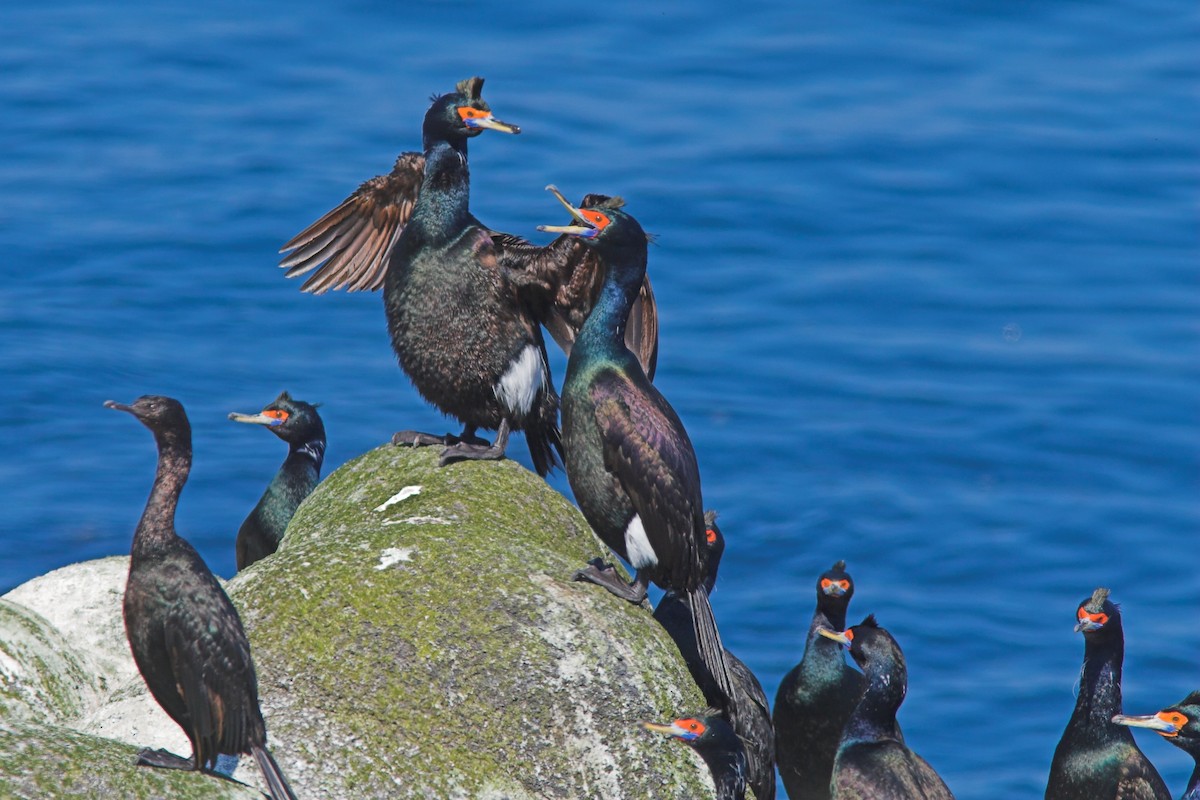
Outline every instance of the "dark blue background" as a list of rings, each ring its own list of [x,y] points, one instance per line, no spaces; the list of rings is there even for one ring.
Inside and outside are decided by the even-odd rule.
[[[520,138],[487,134],[472,144],[473,211],[492,226],[544,240],[534,226],[563,219],[544,186],[622,194],[645,227],[660,235],[650,261],[663,319],[659,384],[685,420],[700,457],[707,503],[719,509],[730,543],[715,604],[726,642],[759,673],[770,694],[800,654],[818,572],[844,557],[860,587],[850,617],[876,612],[908,654],[911,690],[900,716],[909,739],[962,798],[1040,797],[1054,747],[1072,707],[1083,642],[1071,630],[1076,602],[1103,584],[1125,608],[1127,711],[1152,712],[1200,685],[1198,536],[1198,171],[1200,6],[1190,2],[834,4],[528,4],[499,11],[463,2],[400,10],[395,3],[217,2],[187,6],[48,2],[0,8],[0,264],[0,587],[10,587],[64,563],[126,551],[152,477],[153,447],[146,432],[100,405],[154,391],[182,398],[195,425],[196,467],[181,506],[179,524],[220,575],[233,573],[233,534],[285,452],[270,435],[226,421],[228,411],[255,411],[282,389],[326,406],[330,470],[406,427],[440,430],[450,424],[421,402],[393,361],[376,295],[305,296],[275,268],[277,246],[407,149],[416,149],[427,98],[477,73],[498,116],[525,127]],[[1178,794],[1191,760],[1151,735],[1138,737]]]

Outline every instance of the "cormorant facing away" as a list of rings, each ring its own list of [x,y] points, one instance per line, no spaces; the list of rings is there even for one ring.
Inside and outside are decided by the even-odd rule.
[[[1075,631],[1084,633],[1085,652],[1076,705],[1053,756],[1045,798],[1052,800],[1169,800],[1170,795],[1158,772],[1140,750],[1128,728],[1113,721],[1113,717],[1122,713],[1121,684],[1124,648],[1123,631],[1120,610],[1109,599],[1109,589],[1099,588],[1077,606]]]
[[[235,607],[195,549],[176,533],[174,522],[178,499],[190,471],[192,455],[190,426],[182,405],[173,398],[146,395],[129,405],[106,401],[106,407],[131,413],[154,434],[159,454],[155,482],[133,538],[128,579],[123,602],[123,618],[134,660],[153,697],[186,734],[194,748],[191,761],[160,750],[142,750],[138,764],[210,772],[220,754],[251,753],[262,771],[274,800],[295,799],[282,772],[265,745],[266,733],[258,699],[257,682],[249,644]]]
[[[643,726],[651,731],[672,737],[695,749],[708,765],[714,782],[717,800],[744,800],[747,783],[747,761],[742,742],[720,710],[710,708],[698,716],[678,719],[669,724],[642,722]]]
[[[773,800],[776,792],[775,767],[775,738],[768,701],[760,682],[747,665],[726,648],[725,658],[734,686],[734,703],[738,712],[732,716],[736,731],[746,750],[748,782],[757,800]],[[674,640],[691,673],[710,705],[720,705],[721,698],[699,654],[690,612],[684,599],[674,590],[667,590],[655,609],[654,616]],[[706,539],[708,554],[705,587],[711,596],[725,544],[723,534],[716,522],[716,511],[705,511]]]
[[[396,444],[446,444],[441,463],[464,459],[502,458],[511,429],[525,430],[535,468],[544,476],[562,455],[556,417],[559,403],[550,378],[539,322],[546,326],[567,353],[593,302],[603,276],[599,260],[572,237],[564,236],[545,247],[536,247],[519,237],[490,230],[470,214],[467,140],[487,128],[515,134],[520,129],[494,119],[481,97],[482,77],[461,81],[454,92],[436,98],[423,123],[424,154],[402,153],[390,175],[376,176],[282,247],[289,278],[315,271],[301,288],[315,294],[342,287],[350,291],[383,289],[389,329],[401,365],[425,400],[464,424],[462,435],[439,437],[407,430],[392,437]],[[648,279],[641,290],[628,338],[651,374],[657,357],[657,311]],[[474,435],[476,428],[498,429],[494,447]]]
[[[840,631],[846,628],[847,607],[854,592],[854,583],[843,561],[838,561],[818,578],[816,586],[817,603],[808,632],[802,659],[783,679],[777,692],[773,714],[777,763],[788,797],[792,800],[829,800],[830,780],[841,734],[862,693],[864,676],[847,664],[839,644],[819,634],[822,629]]]
[[[1191,755],[1196,762],[1185,792],[1180,800],[1200,800],[1200,691],[1194,691],[1181,701],[1152,715],[1138,716],[1115,715],[1111,721],[1121,725],[1145,728],[1155,731],[1168,741]]]
[[[896,641],[886,630],[878,626],[872,614],[860,624],[840,633],[822,629],[819,634],[849,647],[851,655],[864,672],[865,688],[841,735],[831,777],[831,797],[835,800],[954,800],[950,790],[929,764],[907,746],[896,720],[896,714],[906,695],[907,675],[905,659]]]
[[[239,571],[275,552],[283,538],[287,526],[298,507],[318,484],[326,445],[326,436],[323,423],[314,405],[294,399],[285,391],[257,414],[229,413],[229,419],[238,422],[262,425],[289,444],[288,455],[255,507],[239,528],[236,543],[236,563]]]
[[[699,469],[691,442],[676,412],[647,377],[624,340],[625,321],[644,278],[647,260],[647,237],[637,220],[610,202],[583,209],[572,207],[554,187],[550,187],[578,224],[565,226],[539,226],[541,230],[576,236],[596,251],[605,265],[605,276],[599,297],[577,337],[568,361],[563,390],[563,440],[568,480],[584,516],[601,540],[636,569],[636,579],[628,585],[611,566],[597,560],[576,574],[576,579],[590,581],[631,602],[641,603],[650,582],[679,594],[689,608],[702,662],[714,678],[722,709],[735,716],[734,691],[705,585],[708,555]]]

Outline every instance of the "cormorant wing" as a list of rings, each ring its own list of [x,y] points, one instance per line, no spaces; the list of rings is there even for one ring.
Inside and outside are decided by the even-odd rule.
[[[398,157],[390,174],[372,178],[365,182],[339,205],[314,222],[286,243],[279,252],[287,255],[279,262],[290,279],[316,270],[301,287],[302,291],[318,294],[334,289],[374,291],[382,287],[392,249],[412,214],[423,180],[424,155],[406,151]]]
[[[561,235],[546,246],[539,247],[516,235],[491,230],[502,264],[507,270],[528,275],[525,281],[539,287],[536,310],[540,320],[565,354],[569,355],[576,336],[598,298],[605,274],[605,268],[601,259],[575,236]],[[658,312],[651,282],[647,274],[630,312],[625,333],[626,346],[635,354],[648,378],[653,380],[658,355]],[[587,195],[582,203],[586,205],[593,195]]]
[[[260,712],[254,706],[257,687],[248,641],[232,603],[213,579],[218,595],[202,590],[189,591],[173,606],[164,623],[164,630],[168,656],[179,694],[185,705],[192,729],[188,734],[198,749],[196,756],[202,763],[214,763],[219,752],[235,752],[246,743],[246,728],[252,716]]]
[[[1171,795],[1160,775],[1136,746],[1135,749],[1138,757],[1124,757],[1122,762],[1117,794],[1119,798],[1131,800],[1170,800]]]
[[[673,578],[676,589],[687,590],[699,585],[702,579],[701,555],[700,551],[703,526],[699,471],[691,443],[677,415],[657,390],[648,382],[636,381],[626,372],[608,368],[597,375],[590,388],[596,421],[601,435],[605,468],[614,475],[631,500],[660,565],[656,572]],[[693,587],[682,584],[694,581]]]

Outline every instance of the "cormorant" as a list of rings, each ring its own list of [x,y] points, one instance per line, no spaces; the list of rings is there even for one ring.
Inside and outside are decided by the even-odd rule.
[[[896,720],[896,714],[906,695],[907,673],[904,656],[894,638],[871,617],[841,633],[821,629],[820,635],[845,644],[864,674],[865,688],[841,735],[831,777],[830,795],[834,800],[953,800],[953,796],[943,780],[926,761],[907,746]]]
[[[1113,721],[1113,717],[1122,713],[1121,684],[1124,648],[1122,620],[1118,607],[1110,601],[1108,588],[1099,588],[1077,606],[1075,631],[1083,633],[1085,649],[1078,696],[1073,713],[1054,753],[1045,798],[1051,800],[1169,800],[1170,795],[1160,775],[1138,747],[1128,728]]]
[[[571,237],[562,237],[544,248],[485,227],[470,213],[467,140],[488,128],[516,134],[519,128],[495,120],[480,95],[483,78],[461,80],[455,92],[436,98],[423,123],[424,154],[402,153],[389,176],[376,176],[282,247],[288,278],[314,271],[301,288],[315,294],[342,287],[350,291],[383,289],[392,343],[403,368],[426,401],[465,424],[462,435],[438,437],[406,430],[392,437],[397,444],[447,444],[441,461],[503,457],[510,429],[524,429],[535,468],[544,476],[562,455],[556,421],[558,401],[551,383],[539,322],[545,325],[568,354],[575,335],[592,304],[602,276],[599,261]],[[651,373],[657,356],[657,311],[648,279],[643,285],[629,337]],[[473,434],[481,427],[499,430],[494,447]]]
[[[146,394],[129,406],[106,400],[106,407],[131,413],[154,434],[159,456],[154,484],[132,541],[129,575],[123,601],[124,624],[134,660],[153,697],[189,738],[194,752],[190,761],[162,750],[142,750],[138,764],[211,772],[219,754],[252,753],[275,800],[296,800],[280,768],[266,747],[266,730],[259,705],[256,674],[246,634],[234,605],[194,548],[176,533],[174,521],[177,504],[192,465],[191,427],[179,400]]]
[[[816,589],[817,604],[808,632],[802,659],[783,679],[777,692],[773,714],[777,765],[788,796],[791,800],[829,800],[830,779],[841,733],[863,691],[863,676],[847,664],[841,646],[818,633],[822,629],[840,631],[846,628],[847,607],[854,592],[854,582],[845,569],[845,561],[838,561],[818,578]]]
[[[291,398],[285,390],[258,414],[229,413],[229,419],[238,422],[262,425],[289,444],[288,455],[257,504],[240,526],[236,541],[236,563],[239,571],[276,551],[297,508],[318,484],[326,446],[326,435],[322,420],[314,405]]]
[[[1138,716],[1115,715],[1111,720],[1117,724],[1150,729],[1158,733],[1168,741],[1191,755],[1196,762],[1185,792],[1180,800],[1200,800],[1200,691],[1194,691],[1177,704],[1168,707],[1152,715]]]
[[[709,708],[698,716],[678,719],[669,724],[642,722],[643,726],[651,731],[673,737],[696,750],[709,767],[716,790],[716,800],[744,800],[747,783],[747,759],[742,742],[720,710]]]
[[[733,683],[737,713],[732,716],[736,731],[745,746],[747,761],[747,780],[757,800],[774,800],[776,790],[775,767],[775,738],[768,701],[760,682],[745,663],[726,648],[725,658]],[[654,616],[674,640],[691,673],[710,705],[719,705],[721,700],[699,654],[690,612],[684,599],[673,589],[665,593],[654,611]],[[706,541],[708,553],[705,581],[706,590],[711,596],[725,545],[724,536],[716,522],[716,511],[705,511]]]
[[[708,555],[699,469],[693,447],[676,412],[648,378],[624,341],[625,321],[645,275],[648,239],[638,221],[611,202],[577,210],[553,187],[549,187],[579,224],[564,226],[538,226],[542,230],[577,236],[598,253],[606,268],[601,291],[571,350],[563,390],[563,439],[567,477],[585,519],[602,540],[637,571],[634,581],[628,585],[613,568],[597,559],[574,577],[601,585],[617,596],[638,604],[644,600],[649,582],[677,593],[689,608],[702,662],[715,680],[720,707],[736,717],[733,688],[705,585]]]

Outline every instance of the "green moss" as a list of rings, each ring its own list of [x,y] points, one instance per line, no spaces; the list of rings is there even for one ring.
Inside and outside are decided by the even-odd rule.
[[[279,552],[236,578],[230,585],[250,632],[275,748],[289,775],[315,776],[302,793],[326,796],[475,797],[488,793],[511,797],[704,797],[712,792],[701,764],[687,749],[654,738],[636,724],[642,719],[666,719],[704,705],[673,645],[649,613],[593,586],[570,581],[573,572],[591,558],[608,555],[574,507],[541,480],[513,462],[458,464],[438,469],[435,450],[385,446],[352,461],[327,478],[296,514]],[[378,511],[405,486],[421,486],[419,493]],[[386,553],[403,558],[386,565]]]
[[[0,798],[83,798],[135,800],[165,799],[196,800],[262,800],[258,792],[231,782],[199,773],[134,766],[137,748],[55,726],[30,722],[0,722]]]
[[[0,719],[26,718],[61,722],[76,718],[84,712],[86,704],[98,689],[89,673],[63,636],[39,615],[17,604],[0,599]]]

